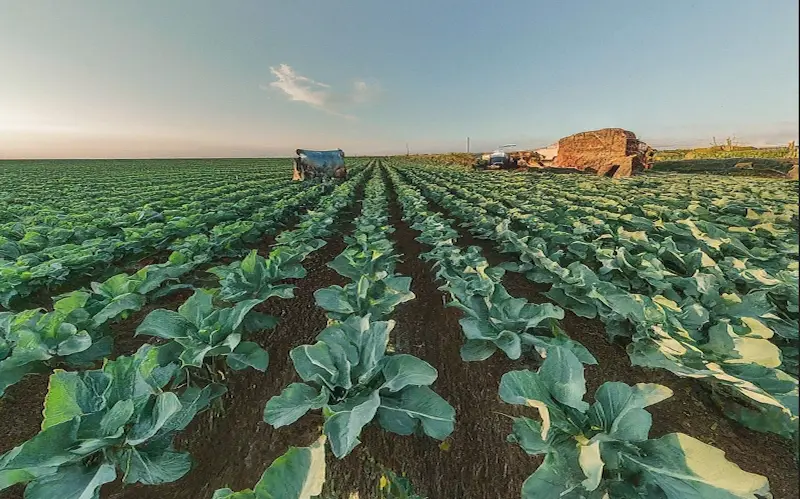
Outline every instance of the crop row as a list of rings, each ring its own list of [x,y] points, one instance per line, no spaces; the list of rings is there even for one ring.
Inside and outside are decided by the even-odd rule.
[[[234,370],[253,368],[264,371],[268,363],[266,352],[256,343],[243,340],[248,334],[275,326],[277,319],[252,309],[270,297],[292,298],[292,287],[279,281],[306,275],[299,262],[325,243],[317,237],[330,237],[337,213],[354,201],[355,189],[365,176],[363,171],[325,197],[319,209],[305,214],[295,230],[281,233],[276,246],[266,259],[253,251],[242,261],[209,270],[220,278],[218,288],[199,289],[175,311],[157,309],[150,313],[137,328],[137,333],[160,338],[158,345],[145,344],[135,354],[105,361],[100,370],[63,371],[58,369],[52,374],[44,406],[44,421],[39,434],[0,457],[0,490],[18,483],[28,483],[25,497],[98,497],[100,485],[115,480],[119,469],[124,483],[157,484],[177,480],[191,468],[191,456],[173,449],[172,440],[201,411],[227,390],[216,373],[222,362]],[[91,319],[89,311],[76,304],[74,295],[69,302],[70,310],[62,300],[53,313],[65,313],[63,325],[57,328],[59,333],[68,333],[78,329]],[[26,348],[20,341],[29,331],[6,338],[11,349]],[[69,339],[61,345],[61,353],[67,354],[81,341]],[[72,334],[72,338],[85,337],[86,329]]]
[[[739,400],[735,405],[729,398],[720,400],[729,416],[754,429],[792,436],[797,432],[798,379],[789,374],[796,364],[797,332],[797,271],[788,262],[781,281],[762,274],[767,283],[742,292],[741,282],[731,270],[727,272],[698,248],[700,243],[693,237],[681,238],[673,232],[661,241],[673,248],[670,260],[663,246],[651,251],[636,242],[646,239],[653,246],[659,244],[654,233],[643,230],[633,239],[621,225],[587,242],[580,233],[565,212],[559,219],[534,215],[532,205],[525,216],[518,210],[506,209],[496,200],[504,195],[479,194],[451,177],[444,185],[441,177],[416,169],[403,169],[404,173],[432,199],[459,217],[477,236],[495,241],[502,251],[518,255],[518,262],[505,266],[536,282],[552,285],[546,295],[557,303],[581,316],[602,319],[612,340],[617,336],[631,337],[628,352],[634,364],[667,369],[681,376],[698,378],[713,383],[717,391]],[[631,273],[635,279],[653,284],[642,293],[630,292],[631,284],[620,285],[620,281],[631,278]],[[522,217],[521,229],[515,230],[509,221]],[[528,226],[549,223],[536,233],[529,231]],[[562,256],[571,252],[579,253],[583,258]],[[611,271],[622,268],[624,263],[629,273]],[[663,262],[673,262],[670,271]]]
[[[64,244],[35,232],[27,232],[21,241],[27,240],[32,233],[37,234],[30,239],[43,238],[46,249],[18,256],[14,261],[0,261],[0,276],[3,280],[0,290],[0,305],[10,307],[13,300],[23,298],[39,290],[62,283],[75,274],[95,273],[105,265],[123,258],[128,259],[145,256],[164,250],[184,250],[196,253],[214,246],[221,247],[231,240],[249,233],[252,237],[264,232],[274,225],[275,213],[280,213],[287,200],[310,198],[321,193],[322,186],[315,186],[311,193],[296,185],[287,185],[264,193],[263,189],[248,193],[241,201],[213,211],[203,211],[192,205],[164,212],[153,212],[140,223],[121,227],[115,232],[84,240],[81,244]],[[59,228],[55,230],[67,236],[76,233],[74,229]],[[5,248],[15,243],[8,241]]]
[[[550,324],[551,335],[531,335],[523,330],[535,331],[543,315],[553,321],[563,317],[564,311],[549,304],[535,305],[510,297],[499,282],[503,270],[489,267],[476,246],[463,253],[453,245],[457,235],[449,220],[428,208],[428,201],[394,169],[390,173],[407,221],[422,234],[416,239],[433,248],[423,256],[434,261],[438,277],[446,282],[443,288],[450,293],[454,305],[466,313],[460,323],[466,339],[461,357],[468,361],[480,361],[499,347],[511,358],[520,358],[516,344],[531,344],[527,357],[540,365],[536,372],[526,369],[508,372],[502,377],[498,394],[504,402],[537,409],[540,421],[524,417],[514,418],[513,432],[509,439],[531,455],[544,455],[544,461],[523,484],[522,497],[667,497],[671,498],[748,497],[768,493],[769,485],[764,477],[745,472],[724,458],[724,453],[685,434],[672,432],[657,439],[648,439],[652,418],[645,408],[670,397],[673,391],[663,385],[608,382],[599,386],[592,405],[582,400],[586,390],[583,365],[597,362],[583,346],[567,337],[556,324]],[[708,473],[709,469],[724,470],[724,476]]]
[[[651,414],[645,409],[672,396],[670,388],[655,384],[603,383],[587,404],[584,365],[598,363],[589,351],[558,327],[566,309],[585,311],[576,302],[623,324],[605,321],[633,339],[632,346],[646,342],[638,336],[654,325],[676,335],[666,311],[682,307],[669,297],[635,293],[618,283],[622,272],[607,279],[598,271],[598,251],[624,248],[634,258],[647,251],[618,237],[631,205],[620,202],[619,217],[596,217],[604,226],[588,242],[602,241],[581,260],[563,249],[574,242],[561,221],[586,223],[588,214],[572,215],[564,209],[536,219],[535,205],[504,193],[502,182],[487,181],[480,194],[469,186],[488,177],[457,174],[396,162],[388,166],[378,161],[335,188],[316,208],[305,213],[294,230],[281,233],[266,258],[252,251],[242,260],[208,269],[218,280],[218,287],[197,289],[177,310],[155,309],[139,325],[135,333],[155,338],[134,354],[104,361],[102,369],[53,372],[44,406],[42,432],[0,457],[0,489],[27,482],[26,497],[98,497],[101,486],[121,474],[123,483],[159,484],[177,480],[191,469],[191,456],[172,447],[173,438],[225,391],[225,370],[268,369],[267,351],[247,337],[277,325],[277,319],[258,311],[266,299],[293,299],[293,286],[283,281],[306,276],[302,261],[326,243],[342,210],[355,203],[357,188],[367,180],[360,214],[344,250],[327,265],[349,281],[315,291],[316,305],[327,313],[328,323],[312,344],[298,346],[288,353],[300,379],[266,402],[263,419],[275,428],[293,423],[310,411],[321,411],[324,421],[320,438],[309,447],[293,447],[267,468],[252,490],[217,489],[212,499],[306,498],[322,493],[327,445],[339,460],[351,454],[364,427],[372,423],[396,435],[424,434],[441,441],[451,434],[458,417],[451,405],[431,388],[439,373],[431,364],[397,349],[392,314],[400,304],[414,305],[410,278],[395,273],[398,260],[389,220],[387,176],[397,194],[404,222],[421,234],[416,239],[430,248],[419,257],[432,263],[436,278],[462,316],[462,360],[479,363],[500,351],[522,367],[504,374],[496,392],[503,402],[533,409],[539,418],[515,417],[510,442],[545,460],[523,484],[522,497],[649,497],[682,498],[729,497],[752,498],[769,493],[767,478],[742,471],[717,449],[680,432],[650,439]],[[92,294],[80,290],[57,298],[53,312],[0,313],[0,373],[7,359],[28,359],[30,341],[41,341],[50,358],[32,360],[45,371],[63,361],[83,367],[109,353],[98,354],[95,329],[141,308],[145,301],[175,289],[177,277],[215,254],[183,248],[167,261],[95,286]],[[436,211],[434,203],[461,219],[477,236],[495,240],[507,252],[519,254],[519,262],[492,268],[477,247],[459,248],[453,220]],[[507,268],[552,285],[548,296],[557,303],[534,304],[510,295],[501,282]],[[291,197],[280,217],[321,195],[326,187],[318,186]],[[544,230],[531,237],[527,224],[542,222],[559,227],[558,244]],[[581,190],[571,202],[587,206],[603,202]],[[544,192],[538,201],[560,208],[559,200]],[[646,323],[636,322],[635,306],[641,306]]]
[[[22,170],[15,176],[4,164],[5,168],[0,174],[4,187],[0,187],[0,203],[8,208],[2,214],[11,220],[26,223],[35,223],[49,220],[57,222],[59,217],[85,217],[86,212],[108,210],[115,215],[152,206],[156,207],[178,205],[194,198],[214,202],[220,197],[242,190],[288,180],[285,168],[269,167],[265,170],[250,171],[245,175],[211,169],[183,171],[177,170],[160,179],[147,178],[146,171],[137,171],[134,176],[126,175],[125,171],[90,171],[85,172]],[[13,188],[23,179],[27,182],[25,191]]]
[[[171,168],[148,166],[148,162],[137,162],[133,168],[121,168],[113,162],[91,162],[71,165],[67,162],[37,164],[34,169],[24,161],[19,169],[5,161],[0,178],[0,193],[0,212],[4,218],[0,219],[0,223],[21,219],[34,221],[51,214],[76,215],[99,208],[123,211],[133,211],[150,203],[159,203],[176,195],[189,196],[201,191],[253,182],[270,182],[287,179],[285,160],[266,160],[265,164],[249,166],[241,165],[225,168],[206,161],[200,164],[183,164],[179,161],[170,162]]]

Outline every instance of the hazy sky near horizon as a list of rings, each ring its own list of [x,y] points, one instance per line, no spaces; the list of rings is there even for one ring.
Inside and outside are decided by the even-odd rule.
[[[512,141],[522,147],[541,147],[571,133],[603,127],[625,127],[655,146],[704,145],[731,135],[754,145],[782,144],[798,136],[798,4],[796,0],[549,1],[537,0],[410,0],[406,2],[294,0],[238,0],[232,3],[209,0],[0,0],[0,158],[257,156],[290,154],[295,148],[343,148],[349,155],[405,152],[407,142],[412,152],[463,151],[468,135],[474,152]]]

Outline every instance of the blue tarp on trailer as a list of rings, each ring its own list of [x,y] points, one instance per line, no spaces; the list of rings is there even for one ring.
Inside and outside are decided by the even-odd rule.
[[[344,160],[344,153],[341,149],[320,151],[301,149],[297,149],[296,152],[298,156],[295,160],[295,178],[303,179],[307,177],[317,177],[319,176],[331,178],[333,177],[342,178],[346,176],[346,172]]]

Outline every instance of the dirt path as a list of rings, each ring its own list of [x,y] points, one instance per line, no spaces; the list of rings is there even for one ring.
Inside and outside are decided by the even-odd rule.
[[[516,408],[500,402],[497,393],[502,373],[521,366],[499,355],[481,363],[466,363],[461,360],[459,350],[461,345],[460,310],[444,307],[444,295],[433,281],[433,273],[429,264],[422,261],[418,255],[427,249],[414,239],[419,233],[410,229],[400,218],[398,205],[392,202],[390,223],[397,229],[392,238],[403,258],[396,271],[412,278],[412,290],[417,298],[398,307],[392,317],[397,323],[392,335],[399,344],[408,345],[407,352],[426,360],[438,370],[439,376],[432,388],[456,409],[455,431],[440,449],[439,442],[426,436],[397,436],[372,425],[362,433],[362,443],[342,462],[347,466],[333,466],[325,489],[335,494],[327,497],[348,497],[348,492],[357,491],[362,498],[372,498],[379,475],[364,471],[378,464],[407,475],[418,493],[433,499],[494,498],[518,498],[523,480],[535,469],[535,461],[527,456],[516,446],[506,443],[505,438],[510,431],[511,420],[499,413],[515,414]]]

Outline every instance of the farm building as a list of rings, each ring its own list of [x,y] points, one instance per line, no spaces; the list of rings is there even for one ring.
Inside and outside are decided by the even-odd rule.
[[[637,139],[635,133],[619,128],[607,128],[598,130],[583,132],[566,137],[559,140],[557,154],[553,165],[557,167],[574,168],[580,170],[595,170],[598,175],[618,177],[625,177],[650,168],[652,161],[652,149],[643,142]]]

